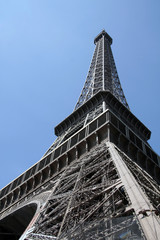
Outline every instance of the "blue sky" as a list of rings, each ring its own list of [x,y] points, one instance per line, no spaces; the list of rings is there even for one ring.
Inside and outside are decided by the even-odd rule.
[[[94,49],[94,37],[104,28],[113,39],[112,49],[120,79],[123,89],[131,110],[153,133],[149,142],[155,151],[160,155],[160,144],[159,140],[160,130],[159,124],[160,114],[160,31],[160,0],[141,0],[56,0],[0,0],[0,112],[0,188],[3,187],[39,160],[55,139],[53,128],[72,112],[77,101],[85,81]]]

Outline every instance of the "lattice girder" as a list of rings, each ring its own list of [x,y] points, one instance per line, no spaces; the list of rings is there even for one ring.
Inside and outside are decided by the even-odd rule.
[[[129,109],[129,107],[123,92],[118,75],[116,67],[110,46],[112,42],[110,39],[111,39],[107,33],[103,30],[98,36],[99,36],[95,42],[96,45],[93,57],[91,63],[89,71],[85,83],[78,101],[76,105],[75,110],[78,108],[97,93],[97,92],[102,91],[109,91],[124,105]]]
[[[94,150],[92,154],[87,154],[78,160],[65,170],[63,177],[52,194],[45,209],[44,209],[35,225],[34,234],[45,234],[49,236],[53,236],[57,239],[95,239],[95,236],[98,240],[112,235],[121,234],[126,228],[129,229],[133,224],[138,226],[134,217],[132,211],[123,216],[126,211],[126,209],[130,204],[129,200],[118,174],[118,172],[111,157],[109,152],[103,144]],[[125,225],[122,220],[117,225],[115,218],[121,218],[125,218]],[[109,225],[111,222],[114,223],[112,227]],[[94,234],[93,225],[96,230]],[[103,233],[101,232],[100,228],[103,228]],[[139,231],[139,236],[141,236],[140,229]],[[99,226],[99,222],[103,223]],[[126,225],[127,221],[129,225]]]

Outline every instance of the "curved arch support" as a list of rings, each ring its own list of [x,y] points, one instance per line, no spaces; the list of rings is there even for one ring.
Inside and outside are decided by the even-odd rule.
[[[18,240],[25,230],[33,218],[37,210],[38,205],[36,202],[32,202],[20,208],[9,215],[1,220],[0,221],[0,239],[3,240]]]

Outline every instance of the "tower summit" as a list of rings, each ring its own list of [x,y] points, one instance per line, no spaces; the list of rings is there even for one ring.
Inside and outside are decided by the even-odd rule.
[[[110,91],[120,102],[124,104],[125,107],[129,108],[120,83],[117,71],[112,53],[111,49],[112,39],[104,30],[94,39],[95,46],[96,45],[94,53],[86,80],[85,84],[82,91],[79,99],[76,105],[75,110],[79,107],[86,101],[96,94],[97,92],[102,91]]]
[[[10,183],[0,191],[0,240],[52,240],[79,240],[104,239],[108,240],[121,239],[157,240],[160,233],[160,158],[153,150],[148,143],[151,133],[147,127],[131,113],[122,89],[111,50],[112,39],[104,30],[94,39],[95,49],[91,64],[85,83],[78,101],[74,110],[70,115],[55,127],[56,140],[44,155],[37,163]]]

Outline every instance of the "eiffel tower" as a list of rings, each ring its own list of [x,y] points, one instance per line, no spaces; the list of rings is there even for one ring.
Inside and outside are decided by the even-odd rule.
[[[80,96],[73,112],[59,124],[55,128],[56,140],[40,160],[34,165],[0,191],[0,240],[7,240],[18,239],[25,240],[94,240],[142,239],[153,240],[158,240],[160,235],[160,157],[153,151],[148,142],[151,132],[143,123],[134,116],[130,110],[122,89],[111,50],[112,39],[104,30],[94,39],[95,49],[88,74]]]

